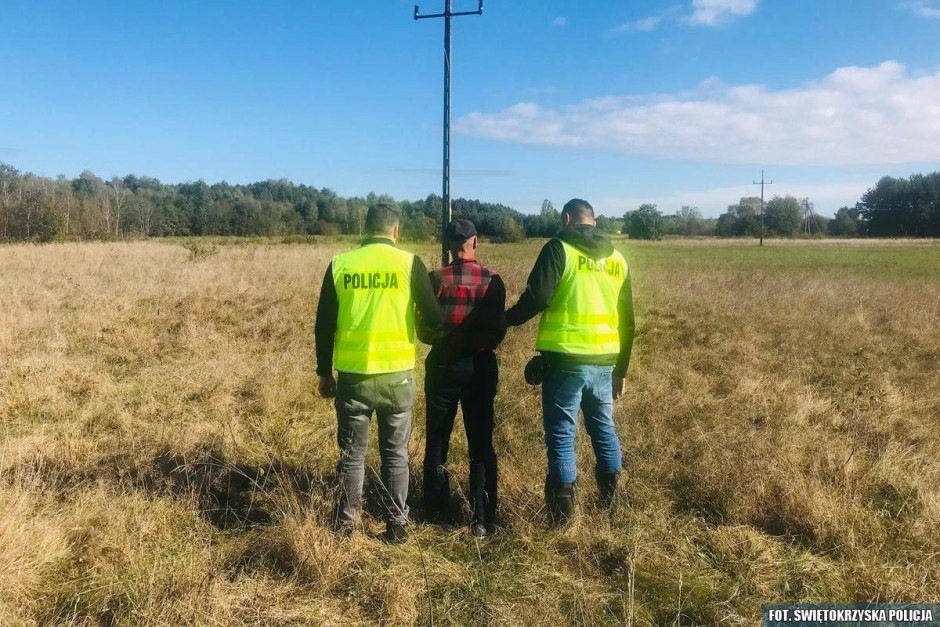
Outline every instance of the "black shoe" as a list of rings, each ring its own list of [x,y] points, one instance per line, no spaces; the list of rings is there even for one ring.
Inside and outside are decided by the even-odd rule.
[[[615,499],[619,475],[619,472],[607,472],[595,471],[595,475],[597,482],[599,493],[599,506],[607,510],[611,508]]]
[[[339,538],[348,538],[354,535],[355,531],[355,524],[350,522],[337,522],[333,528],[333,533]]]
[[[386,523],[386,529],[384,533],[381,537],[382,541],[388,544],[401,544],[408,540],[408,532],[404,524],[390,521]]]
[[[490,531],[483,524],[477,523],[473,523],[470,530],[473,537],[478,539],[482,539],[487,537],[490,535]]]

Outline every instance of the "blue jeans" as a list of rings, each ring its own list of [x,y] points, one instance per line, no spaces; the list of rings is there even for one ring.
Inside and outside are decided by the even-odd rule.
[[[583,411],[586,430],[591,440],[596,460],[596,472],[619,472],[622,467],[622,455],[613,420],[612,376],[613,366],[575,365],[557,365],[550,368],[542,384],[543,419],[548,461],[548,477],[550,481],[573,482],[576,478],[575,440],[579,408]]]

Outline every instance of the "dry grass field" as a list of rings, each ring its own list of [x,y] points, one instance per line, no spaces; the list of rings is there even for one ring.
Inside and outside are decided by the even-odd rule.
[[[523,383],[522,366],[534,350],[534,323],[510,332],[499,353],[501,375],[496,434],[501,473],[503,531],[478,543],[464,529],[422,525],[418,506],[408,544],[388,547],[375,538],[382,527],[373,508],[365,518],[367,533],[339,541],[328,530],[336,455],[333,405],[315,394],[312,324],[319,283],[332,254],[349,245],[183,242],[0,246],[0,625],[332,625],[349,624],[520,625],[756,625],[762,601],[940,601],[940,246],[936,242],[840,243],[667,242],[619,245],[633,266],[638,332],[626,395],[615,411],[627,462],[623,495],[613,513],[595,508],[591,451],[583,430],[579,438],[580,513],[569,529],[548,529],[541,506],[544,463],[538,390]],[[514,303],[541,243],[481,246],[481,258],[501,270]],[[419,394],[412,443],[412,501],[419,503],[424,404]],[[465,482],[467,458],[462,431],[455,430],[454,473]],[[379,457],[372,447],[367,489],[375,493]],[[431,266],[437,247],[416,247]]]

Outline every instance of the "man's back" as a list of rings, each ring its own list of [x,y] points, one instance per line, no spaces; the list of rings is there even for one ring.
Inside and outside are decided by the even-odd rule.
[[[456,360],[484,350],[494,350],[505,336],[506,328],[504,313],[505,287],[499,275],[475,260],[458,259],[448,265],[430,272],[430,280],[436,296],[444,311],[444,325],[441,339],[434,344],[434,349],[444,357]]]
[[[475,255],[478,240],[473,222],[457,218],[448,225],[446,235],[453,262],[430,273],[430,283],[444,314],[443,333],[435,339],[425,365],[425,385],[427,417],[424,468],[424,490],[425,512],[429,518],[447,514],[450,498],[450,483],[447,462],[450,438],[459,403],[462,411],[470,458],[469,494],[471,503],[471,531],[475,537],[484,537],[494,530],[497,502],[497,458],[493,445],[494,403],[498,382],[498,364],[494,350],[505,335],[505,288],[499,275],[477,262]]]
[[[411,431],[411,413],[414,400],[415,316],[420,315],[431,337],[436,337],[442,323],[441,311],[431,288],[426,268],[418,257],[393,246],[398,239],[400,216],[393,207],[383,204],[370,206],[365,224],[370,237],[358,248],[336,255],[325,272],[318,302],[315,327],[318,389],[322,396],[334,396],[337,419],[337,442],[340,452],[337,476],[339,484],[335,525],[336,531],[343,536],[353,534],[360,515],[370,423],[374,413],[377,417],[382,481],[385,493],[386,542],[403,542],[407,536],[409,469],[408,443]],[[334,365],[339,375],[333,378]]]
[[[381,243],[373,243],[336,256],[331,264],[338,304],[337,325],[334,364],[337,370],[364,374],[407,370],[414,367],[414,303],[411,293],[410,277],[415,255]]]
[[[612,503],[622,462],[622,454],[613,418],[613,402],[625,389],[624,380],[632,347],[634,325],[631,279],[626,261],[607,238],[597,231],[593,207],[583,199],[572,198],[561,212],[563,230],[543,247],[527,281],[527,289],[505,316],[514,327],[541,313],[536,345],[548,364],[542,380],[542,404],[548,465],[545,487],[546,502],[551,520],[557,523],[567,521],[574,512],[574,483],[577,476],[575,441],[579,411],[583,412],[585,427],[591,440],[596,459],[595,470],[601,505],[608,508]]]

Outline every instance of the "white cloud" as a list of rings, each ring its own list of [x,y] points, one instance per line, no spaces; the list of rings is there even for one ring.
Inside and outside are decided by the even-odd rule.
[[[615,34],[645,32],[651,32],[665,23],[678,22],[693,26],[721,26],[737,18],[751,14],[755,11],[759,0],[692,0],[691,4],[687,7],[675,5],[664,10],[655,15],[622,24],[611,29],[608,33]]]
[[[936,19],[940,19],[940,3],[936,0],[913,0],[913,1],[902,2],[902,6],[914,13],[915,15],[926,18]]]
[[[645,32],[652,32],[660,24],[663,18],[660,16],[653,16],[622,24],[616,27],[611,30],[612,33]]]
[[[545,107],[533,102],[522,102],[497,113],[472,113],[457,120],[454,129],[462,134],[500,141],[704,162],[815,165],[908,163],[940,160],[940,73],[911,76],[902,64],[889,61],[875,67],[842,67],[825,77],[794,89],[773,91],[759,84],[727,85],[717,80],[704,81],[692,93],[597,98],[562,107]]]
[[[746,16],[755,11],[757,7],[757,0],[692,0],[692,14],[684,20],[689,24],[695,26],[716,26],[727,22],[735,18]]]
[[[565,17],[561,16],[560,17],[556,17],[553,22],[553,26],[560,27],[564,27],[567,25],[567,21]]]

